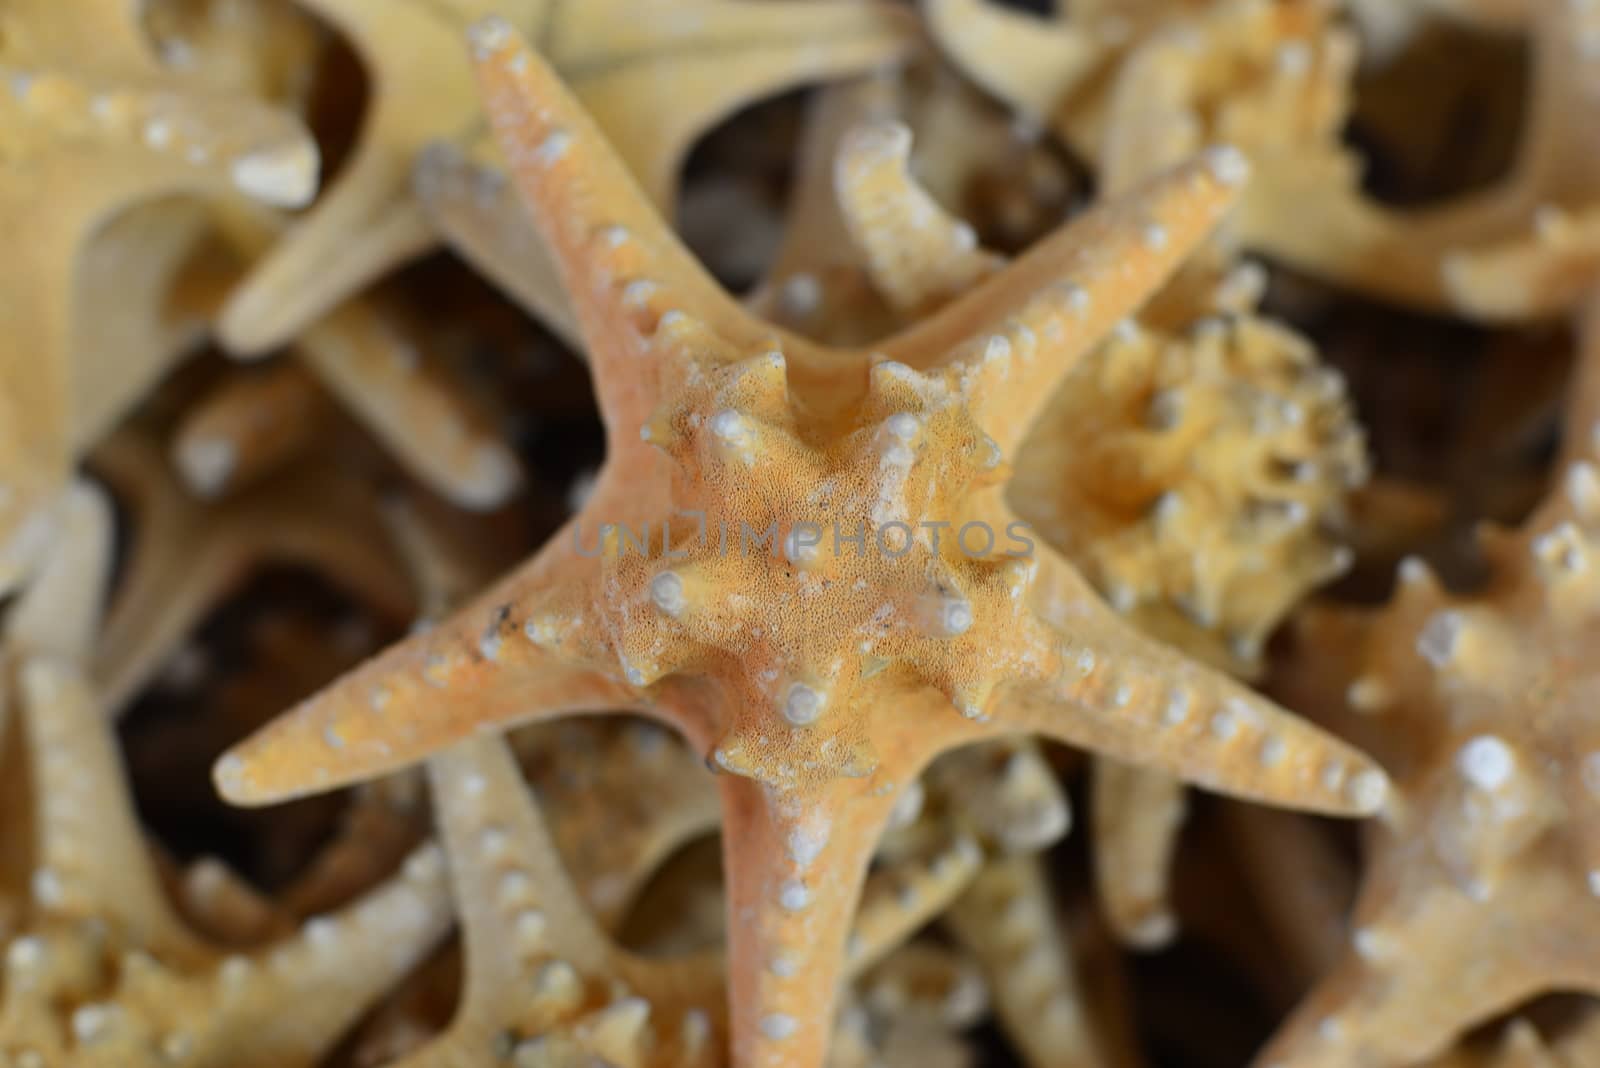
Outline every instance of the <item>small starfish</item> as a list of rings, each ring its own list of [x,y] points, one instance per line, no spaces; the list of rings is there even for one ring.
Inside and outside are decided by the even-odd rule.
[[[0,106],[0,240],[28,255],[10,255],[0,289],[0,561],[0,594],[12,587],[51,538],[48,502],[83,449],[158,377],[193,333],[192,326],[165,319],[153,302],[199,232],[195,219],[168,204],[153,218],[112,222],[125,212],[163,198],[248,196],[271,203],[297,206],[312,196],[316,169],[316,149],[294,118],[235,95],[200,93],[192,82],[166,71],[147,54],[134,6],[109,0],[64,5],[48,0],[17,0],[0,13]],[[127,270],[128,258],[138,256],[138,270]]]
[[[1221,148],[1073,224],[984,285],[872,351],[824,349],[781,334],[745,313],[703,273],[660,220],[572,96],[502,20],[480,25],[474,44],[491,114],[537,222],[557,256],[587,342],[609,438],[607,463],[582,513],[542,552],[439,627],[386,652],[222,759],[215,774],[224,797],[253,805],[354,782],[411,762],[476,730],[576,712],[631,710],[672,724],[720,769],[730,934],[734,1060],[812,1065],[821,1060],[857,892],[898,793],[942,750],[1029,731],[1156,766],[1217,789],[1332,813],[1369,813],[1381,805],[1387,782],[1369,761],[1234,682],[1139,637],[1105,608],[1067,562],[1040,545],[1030,557],[1001,555],[1000,534],[1014,518],[1000,499],[1004,465],[1058,377],[1157,286],[1213,225],[1245,173],[1237,154]],[[969,553],[957,538],[910,543],[911,522],[985,523],[995,540]],[[805,525],[827,516],[835,531],[884,541],[859,554],[814,545]],[[617,551],[622,537],[668,521],[674,558]],[[771,530],[757,552],[718,552],[716,528],[740,534]],[[694,539],[696,510],[712,533]],[[604,524],[602,551],[584,549]]]
[[[799,85],[861,71],[902,57],[915,40],[906,13],[888,4],[698,0],[665,4],[639,0],[585,0],[580,4],[519,0],[506,13],[565,74],[603,128],[627,154],[626,162],[659,207],[672,203],[677,174],[695,138],[751,100]],[[478,0],[311,0],[308,6],[348,34],[371,67],[375,102],[356,152],[320,204],[259,264],[223,314],[220,334],[229,348],[253,353],[274,347],[394,266],[430,250],[436,239],[411,188],[411,172],[424,148],[435,142],[451,143],[478,160],[492,160],[495,152],[460,43],[470,22],[496,7]]]
[[[177,481],[161,453],[149,439],[129,430],[111,437],[91,460],[123,497],[135,523],[130,565],[113,605],[94,669],[111,708],[119,709],[146,684],[203,618],[266,562],[306,564],[391,619],[410,619],[412,592],[402,563],[388,540],[371,487],[330,469],[292,469],[216,505],[193,499]]]
[[[176,1062],[212,1066],[312,1066],[383,990],[400,978],[446,931],[450,917],[442,860],[435,846],[414,853],[401,876],[340,913],[311,920],[300,934],[266,950],[231,954],[203,942],[187,929],[167,901],[137,820],[110,723],[92,690],[85,670],[112,551],[110,506],[102,494],[83,484],[69,489],[63,502],[62,537],[7,626],[4,653],[16,680],[17,729],[32,795],[30,896],[6,941],[0,1015],[0,1056],[16,1065],[155,1066]]]
[[[1576,422],[1559,488],[1517,533],[1492,537],[1486,548],[1492,575],[1486,588],[1468,597],[1445,593],[1416,561],[1403,567],[1395,603],[1382,611],[1325,613],[1306,620],[1301,636],[1333,654],[1325,664],[1307,666],[1298,684],[1344,695],[1349,706],[1334,715],[1353,734],[1369,737],[1397,777],[1396,803],[1375,833],[1354,920],[1355,934],[1339,960],[1261,1056],[1264,1065],[1399,1066],[1439,1053],[1469,1028],[1544,991],[1600,991],[1600,828],[1593,816],[1600,793],[1600,741],[1590,703],[1595,626],[1592,560],[1600,544],[1600,472],[1584,454],[1593,422]]]

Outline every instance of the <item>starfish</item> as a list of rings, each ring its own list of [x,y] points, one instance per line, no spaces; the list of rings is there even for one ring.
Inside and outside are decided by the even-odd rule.
[[[229,378],[191,405],[176,430],[171,449],[173,463],[190,493],[203,498],[226,497],[310,454],[332,424],[333,408],[305,368],[292,364],[275,365],[258,374]]]
[[[8,272],[0,282],[0,383],[0,592],[12,587],[49,541],[52,522],[48,504],[82,450],[134,402],[193,337],[194,323],[175,323],[156,310],[163,286],[201,233],[197,207],[162,205],[154,217],[126,218],[128,211],[164,198],[249,196],[272,204],[299,205],[313,194],[316,148],[294,118],[234,94],[204,94],[148,57],[133,6],[106,0],[68,7],[45,0],[18,0],[0,14],[0,128],[6,148],[0,163],[0,234],[9,248],[30,250],[7,258]]]
[[[856,895],[897,795],[941,751],[1006,735],[1035,733],[1163,768],[1221,791],[1333,813],[1366,814],[1382,803],[1387,781],[1366,758],[1235,683],[1138,636],[1103,606],[1069,564],[1043,546],[1005,556],[1000,537],[1015,520],[1001,499],[1004,464],[1056,379],[1167,276],[1224,211],[1247,168],[1237,154],[1220,148],[1071,225],[993,279],[873,350],[831,350],[788,337],[743,312],[677,243],[571,94],[502,20],[479,25],[474,47],[490,113],[535,219],[556,255],[586,339],[608,434],[608,460],[584,509],[546,549],[449,619],[363,666],[221,759],[215,777],[225,798],[256,805],[358,781],[409,763],[474,731],[581,711],[634,711],[673,725],[720,769],[728,895],[732,1044],[737,1063],[815,1064],[822,1055]],[[994,540],[952,538],[912,541],[912,521],[986,525]],[[673,557],[617,550],[649,525],[671,537]],[[883,541],[858,554],[809,536],[828,515],[835,533]],[[718,552],[719,531],[765,538],[758,552]]]
[[[179,484],[162,454],[148,438],[132,430],[113,435],[93,457],[93,464],[121,494],[136,523],[128,573],[119,590],[95,659],[95,672],[111,707],[119,709],[136,694],[204,617],[265,563],[287,562],[309,566],[391,619],[409,619],[412,595],[403,564],[390,544],[371,488],[335,470],[292,468],[217,505],[196,500]]]
[[[1256,191],[1239,218],[1243,241],[1295,267],[1384,298],[1432,309],[1447,308],[1482,320],[1499,321],[1545,317],[1572,309],[1587,294],[1600,267],[1600,215],[1594,210],[1593,195],[1600,158],[1592,134],[1594,101],[1600,89],[1600,66],[1588,45],[1600,31],[1600,13],[1584,4],[1539,4],[1528,18],[1533,67],[1521,143],[1508,177],[1493,188],[1424,212],[1396,212],[1367,200],[1359,189],[1359,163],[1347,148],[1315,153],[1298,163],[1288,156],[1261,170]],[[1308,219],[1295,209],[1310,197],[1320,209]],[[1328,127],[1325,143],[1337,146],[1337,126]]]
[[[197,1065],[300,1065],[310,1068],[385,988],[398,980],[445,932],[450,919],[442,858],[432,845],[412,855],[403,874],[340,913],[314,919],[298,934],[267,949],[231,953],[208,944],[189,931],[168,902],[137,820],[111,726],[86,675],[102,587],[109,574],[112,548],[110,507],[103,494],[81,483],[68,489],[63,503],[62,536],[8,623],[3,650],[15,682],[16,714],[7,731],[19,743],[32,798],[30,895],[4,947],[5,985],[0,1001],[0,1053],[17,1065],[154,1066],[180,1062]]]
[[[627,152],[626,162],[659,207],[672,203],[676,176],[695,138],[754,98],[895,61],[912,47],[915,29],[903,11],[885,3],[705,0],[665,4],[641,0],[587,0],[580,4],[519,0],[506,13],[565,74],[607,133]],[[285,236],[232,298],[220,323],[222,341],[236,351],[259,352],[276,346],[390,269],[430,250],[437,240],[411,188],[411,171],[427,145],[445,142],[482,161],[495,154],[460,41],[471,21],[495,8],[478,0],[311,0],[308,6],[348,35],[370,67],[376,96],[354,156],[318,206]]]
[[[1600,476],[1591,459],[1592,397],[1575,411],[1558,488],[1517,532],[1491,536],[1485,547],[1491,575],[1487,587],[1472,595],[1448,594],[1416,560],[1403,567],[1395,601],[1378,612],[1326,612],[1306,618],[1300,636],[1338,654],[1301,674],[1299,685],[1344,694],[1348,707],[1329,712],[1349,733],[1372,738],[1375,751],[1396,774],[1396,801],[1374,833],[1353,923],[1355,933],[1338,960],[1262,1055],[1262,1065],[1406,1065],[1446,1049],[1469,1028],[1546,990],[1600,992],[1600,836],[1593,817],[1600,790],[1600,742],[1590,704],[1595,619],[1589,567],[1600,540]]]

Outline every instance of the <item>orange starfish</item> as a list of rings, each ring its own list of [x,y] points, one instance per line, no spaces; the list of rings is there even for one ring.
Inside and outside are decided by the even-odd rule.
[[[1220,148],[1075,223],[960,300],[871,351],[827,349],[786,336],[749,316],[707,277],[658,218],[576,100],[502,20],[480,24],[474,44],[492,118],[543,235],[555,252],[590,352],[609,438],[607,463],[582,513],[541,553],[436,629],[408,640],[339,682],[220,761],[215,777],[226,798],[255,805],[360,780],[413,761],[476,730],[575,712],[626,709],[665,720],[721,769],[734,1055],[737,1063],[819,1063],[857,891],[897,795],[942,750],[1029,731],[1163,768],[1217,790],[1334,813],[1370,813],[1383,801],[1387,780],[1368,760],[1237,684],[1132,633],[1057,554],[1003,543],[1021,529],[1002,501],[1004,462],[1059,376],[1155,287],[1215,223],[1248,169],[1237,153]],[[863,530],[862,552],[810,535],[822,518],[843,538]],[[940,547],[911,524],[951,523]],[[648,527],[651,548],[621,552]],[[738,544],[753,531],[766,539],[753,553]]]
[[[562,70],[603,127],[627,153],[626,161],[659,207],[671,204],[677,173],[695,138],[747,102],[803,83],[853,73],[896,59],[914,42],[913,28],[903,11],[887,4],[697,0],[664,4],[640,0],[589,0],[569,5],[545,0],[518,0],[506,13]],[[231,349],[254,353],[274,347],[387,271],[430,250],[437,240],[411,188],[412,167],[430,143],[447,143],[484,162],[496,155],[459,41],[469,22],[494,8],[477,0],[311,0],[308,6],[348,34],[371,68],[375,103],[356,152],[317,207],[276,246],[231,300],[221,322],[221,337]]]

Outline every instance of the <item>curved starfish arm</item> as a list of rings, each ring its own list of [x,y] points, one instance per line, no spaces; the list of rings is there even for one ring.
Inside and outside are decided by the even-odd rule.
[[[82,381],[77,365],[76,302],[72,298],[84,250],[104,227],[128,208],[164,197],[248,194],[269,202],[297,203],[310,196],[315,184],[316,150],[303,129],[291,116],[230,98],[199,102],[185,92],[82,85],[68,75],[19,71],[8,66],[0,73],[25,99],[0,99],[0,128],[19,143],[7,150],[17,158],[0,169],[0,213],[9,245],[34,251],[0,262],[0,401],[0,481],[10,492],[0,514],[0,582],[9,585],[32,557],[42,539],[39,506],[62,483],[85,430],[78,420],[116,413],[161,372],[172,357],[164,348],[140,355],[154,365]],[[112,101],[105,118],[91,112],[90,99]],[[158,130],[155,148],[137,135]],[[37,190],[52,190],[42,208]]]
[[[148,442],[122,434],[96,453],[94,461],[112,483],[122,489],[140,526],[128,574],[113,604],[94,667],[112,708],[119,708],[144,685],[193,628],[253,570],[268,561],[308,564],[359,599],[393,617],[408,618],[412,602],[404,569],[386,538],[369,489],[327,470],[292,470],[214,508],[191,500],[176,482],[163,458]]]
[[[1066,932],[1057,921],[1048,883],[1037,856],[1022,854],[989,860],[968,892],[957,901],[945,921],[957,940],[978,960],[988,978],[1001,1023],[1030,1068],[1096,1068],[1107,1063],[1102,1038],[1095,1033],[1083,992],[1079,988]]]
[[[960,814],[960,819],[978,833],[981,839],[1007,853],[1036,852],[1050,847],[1067,835],[1072,819],[1070,800],[1041,748],[1032,739],[1004,738],[958,749],[942,756],[930,768],[924,781],[941,796],[943,808]]]
[[[943,843],[929,856],[917,856],[896,860],[870,873],[864,884],[852,930],[846,945],[847,978],[852,978],[877,965],[919,930],[942,913],[970,886],[984,862],[983,853],[975,839],[959,833]]]
[[[93,651],[102,616],[102,608],[111,565],[114,525],[104,492],[90,483],[78,482],[68,488],[59,506],[60,535],[27,591],[19,598],[0,632],[6,648],[28,655],[46,655],[77,663],[85,662]]]
[[[657,215],[596,126],[547,64],[521,41],[506,22],[491,17],[473,28],[473,45],[488,112],[525,201],[556,262],[587,347],[602,413],[614,453],[641,449],[640,430],[658,404],[668,366],[690,352],[731,358],[778,346],[788,355],[815,349],[753,319],[717,285]]]
[[[189,491],[206,498],[223,497],[284,467],[290,460],[305,455],[331,423],[332,407],[304,368],[285,363],[258,374],[230,380],[201,400],[183,417],[172,442],[172,460]]]
[[[1600,212],[1587,212],[1578,219],[1561,222],[1533,234],[1500,243],[1458,251],[1444,258],[1442,269],[1446,294],[1456,309],[1476,319],[1493,322],[1529,320],[1557,315],[1582,303],[1594,288],[1594,280],[1600,273]]]
[[[1220,792],[1288,807],[1340,815],[1369,815],[1381,809],[1389,792],[1389,780],[1371,759],[1229,678],[1139,635],[1102,604],[1070,567],[1051,551],[1040,546],[1041,566],[1034,602],[1060,636],[1061,674],[1048,682],[1012,682],[995,701],[993,730],[1034,732],[1123,761],[1173,774],[1188,782]]]
[[[748,103],[804,84],[862,73],[904,59],[918,43],[917,19],[896,4],[775,0],[754,4],[711,0],[677,5],[662,14],[629,13],[627,4],[600,2],[617,10],[613,19],[590,22],[604,33],[604,43],[567,42],[561,67],[652,202],[663,209],[674,202],[679,171],[695,139]],[[672,108],[640,108],[638,101],[651,98],[661,85],[672,85]],[[593,64],[586,52],[592,51],[606,65]],[[634,58],[632,62],[619,62],[618,55]]]
[[[1142,949],[1156,949],[1169,943],[1178,931],[1169,896],[1172,861],[1185,813],[1185,786],[1171,776],[1103,758],[1093,761],[1094,872],[1098,894],[1109,923],[1121,942]]]
[[[202,856],[190,864],[182,873],[177,895],[184,917],[205,937],[229,944],[259,943],[289,932],[283,929],[288,918],[272,899],[242,878],[223,859],[213,856]]]
[[[842,216],[876,286],[900,313],[911,314],[945,302],[1004,265],[1002,257],[978,248],[973,228],[947,213],[909,172],[912,137],[909,128],[896,120],[858,124],[846,132],[838,146],[833,181]]]
[[[251,270],[226,303],[217,324],[218,338],[229,350],[244,355],[261,354],[282,345],[385,274],[434,248],[437,239],[421,209],[409,195],[410,170],[422,139],[404,134],[415,117],[399,113],[396,101],[381,101],[351,160],[312,211],[292,225]],[[405,21],[408,5],[390,5],[398,21]]]
[[[809,789],[777,793],[754,779],[729,774],[722,782],[724,868],[726,872],[731,1039],[735,1064],[749,1066],[775,1063],[794,1068],[818,1068],[823,1062],[845,968],[845,944],[867,870],[895,801],[895,789],[871,790],[867,780],[835,779]]]
[[[260,805],[337,788],[407,766],[474,732],[575,713],[625,710],[637,706],[637,697],[620,680],[571,663],[537,645],[524,630],[529,622],[515,610],[529,581],[519,572],[485,593],[447,622],[413,636],[351,672],[241,743],[221,759],[213,771],[221,794],[235,804]]]
[[[1009,10],[992,0],[927,0],[924,6],[934,36],[956,66],[990,92],[1021,111],[1037,125],[1048,126],[1069,95],[1089,78],[1107,54],[1106,45],[1084,28]]]
[[[552,831],[573,881],[581,889],[601,925],[611,932],[618,929],[645,883],[667,858],[691,840],[715,832],[721,816],[715,784],[702,759],[661,726],[651,723],[619,723],[585,718],[531,729],[513,736],[512,743],[547,812]]]
[[[450,143],[433,144],[419,157],[413,176],[413,188],[431,223],[456,252],[543,325],[555,333],[580,358],[585,358],[580,332],[553,259],[516,191],[498,164],[470,157]]]
[[[929,352],[955,376],[978,422],[1008,456],[1046,405],[1062,375],[1106,337],[1119,321],[1137,310],[1214,228],[1248,177],[1249,164],[1237,150],[1217,146],[1189,162],[1077,217],[1010,265],[930,317],[879,346],[884,356],[923,370]]]
[[[258,1068],[291,1063],[312,1063],[429,953],[449,931],[453,920],[446,865],[439,846],[429,843],[412,852],[396,876],[338,912],[309,919],[293,937],[252,958],[233,957],[232,989],[226,959],[219,974],[202,980],[210,987],[220,979],[225,989],[213,1011],[211,1029],[217,1043],[234,1048],[211,1050],[216,1062]],[[129,1008],[140,1007],[157,1017],[174,999],[157,990],[129,990]],[[249,1049],[238,1049],[242,1036],[248,1036]],[[202,1039],[196,1042],[197,1052],[209,1045]],[[252,967],[238,968],[248,958]]]
[[[400,315],[396,307],[371,296],[348,302],[305,331],[297,341],[296,351],[344,406],[419,480],[458,506],[478,510],[490,510],[506,503],[523,483],[517,455],[499,435],[489,415],[473,400],[467,387],[426,354],[421,332]]]
[[[710,1016],[698,1006],[715,997],[721,975],[694,962],[649,962],[625,957],[594,921],[567,876],[555,844],[504,740],[486,737],[467,741],[437,756],[428,769],[443,834],[452,858],[451,870],[463,926],[466,967],[461,1006],[447,1036],[399,1063],[406,1068],[460,1064],[460,1057],[482,1058],[506,1034],[519,1045],[518,1059],[537,1048],[556,1056],[573,1047],[620,1064],[636,1064],[641,1047],[659,1041],[682,1057],[667,1063],[695,1064],[709,1054]]]
[[[1504,902],[1515,902],[1515,916],[1469,896],[1452,885],[1428,881],[1397,897],[1372,898],[1375,885],[1382,891],[1392,884],[1368,884],[1355,935],[1342,958],[1296,1010],[1255,1062],[1273,1068],[1365,1068],[1416,1063],[1444,1051],[1465,1031],[1541,993],[1558,989],[1597,990],[1593,939],[1578,936],[1563,919],[1594,905],[1584,885],[1547,865],[1537,865],[1504,889]]]

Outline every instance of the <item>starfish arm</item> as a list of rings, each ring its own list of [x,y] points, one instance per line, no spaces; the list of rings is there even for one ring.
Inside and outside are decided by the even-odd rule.
[[[1046,405],[1061,377],[1153,293],[1214,228],[1248,176],[1248,162],[1235,150],[1221,146],[1076,218],[1006,268],[927,319],[880,346],[883,355],[924,371],[928,353],[937,354],[968,394],[974,418],[1008,456]]]
[[[716,284],[657,215],[593,122],[545,62],[528,48],[504,21],[489,18],[475,27],[473,44],[490,119],[530,212],[556,262],[584,339],[613,451],[641,449],[640,430],[660,401],[666,361],[695,356],[727,358],[780,346],[787,356],[812,349],[797,338],[778,338],[776,330],[753,319]]]
[[[517,764],[502,739],[487,737],[463,742],[432,759],[427,767],[443,837],[452,859],[451,876],[462,918],[466,968],[462,1003],[471,1009],[505,1002],[509,994],[527,981],[529,968],[521,956],[560,959],[583,975],[603,974],[611,970],[613,947],[573,887],[544,820],[533,803]]]
[[[1470,897],[1451,884],[1431,883],[1390,896],[1391,881],[1369,882],[1357,914],[1359,927],[1342,957],[1274,1037],[1256,1063],[1285,1068],[1373,1068],[1416,1063],[1444,1051],[1465,1031],[1541,993],[1556,989],[1595,990],[1592,940],[1579,937],[1562,921],[1577,909],[1593,907],[1582,886],[1571,886],[1565,874],[1537,864],[1528,877],[1505,889],[1506,901],[1516,901],[1514,916]]]
[[[247,882],[221,859],[213,856],[201,856],[183,871],[176,895],[185,918],[204,936],[228,944],[244,944],[265,942],[280,933],[286,918],[274,900]]]
[[[979,835],[980,839],[1007,853],[1035,852],[1049,848],[1065,837],[1072,824],[1071,802],[1046,756],[1032,739],[1006,738],[960,748],[942,756],[931,766],[925,780],[929,788],[937,791],[945,807],[961,814],[962,821]]]
[[[61,535],[27,591],[20,597],[2,631],[7,645],[28,655],[45,655],[79,663],[86,661],[95,647],[111,559],[112,522],[103,491],[85,482],[70,486],[59,507]]]
[[[360,298],[347,303],[307,330],[298,341],[297,350],[323,383],[420,481],[461,507],[486,510],[504,505],[521,485],[522,475],[515,453],[498,436],[489,417],[470,398],[469,390],[443,367],[424,357],[419,367],[417,332],[391,307],[374,298]]]
[[[87,626],[91,635],[112,552],[112,520],[108,500],[85,485],[74,490],[67,505],[66,540],[20,608],[13,626],[21,654],[19,711],[37,804],[35,812],[36,866],[32,877],[33,897],[41,907],[70,915],[111,917],[142,944],[189,952],[193,945],[166,899],[135,814],[131,793],[108,722],[74,654],[81,651],[88,635],[70,631]],[[58,617],[39,598],[59,593],[69,610]]]
[[[688,10],[673,9],[665,18],[621,19],[606,27],[606,63],[591,72],[580,53],[561,65],[584,103],[654,204],[666,211],[675,199],[678,175],[695,139],[749,103],[805,84],[863,73],[904,59],[918,43],[918,27],[912,15],[895,4],[770,0],[760,4],[715,2],[688,5]],[[640,101],[669,98],[672,106],[655,109],[640,107]],[[671,86],[670,98],[661,94],[661,86]],[[614,57],[620,51],[628,63]]]
[[[449,931],[453,920],[446,865],[438,846],[430,843],[412,852],[396,876],[343,909],[308,921],[295,936],[256,956],[259,965],[246,970],[234,990],[220,1001],[212,1027],[217,1037],[236,1047],[248,1035],[249,1051],[235,1048],[216,1062],[263,1068],[288,1063],[312,1063],[431,951]]]
[[[1600,212],[1593,212],[1545,231],[1492,244],[1456,251],[1443,258],[1442,274],[1446,295],[1457,310],[1475,319],[1491,322],[1512,322],[1551,317],[1582,304],[1593,288],[1593,280],[1600,271]]]
[[[429,1068],[480,1060],[506,1036],[518,1043],[517,1060],[538,1050],[564,1064],[563,1054],[598,1056],[613,1064],[639,1064],[641,1050],[659,1042],[670,1063],[695,1064],[709,1056],[710,1018],[699,1006],[718,984],[718,968],[695,961],[650,962],[621,954],[590,915],[566,873],[553,840],[505,743],[496,737],[469,740],[437,756],[428,767],[441,827],[452,858],[451,871],[463,923],[466,969],[461,1006],[447,1036],[399,1063],[402,1068]]]
[[[431,223],[458,254],[557,336],[580,358],[585,357],[579,328],[562,285],[557,266],[521,200],[499,165],[471,159],[450,144],[435,144],[419,158],[413,178],[415,192]]]
[[[573,882],[582,889],[600,924],[612,932],[622,924],[651,875],[686,843],[716,831],[721,816],[715,785],[701,758],[659,725],[644,723],[621,724],[583,718],[517,733],[511,738],[521,763],[539,793]]]
[[[839,205],[853,241],[865,259],[870,278],[896,309],[905,315],[941,304],[1002,266],[1002,258],[977,247],[973,228],[948,214],[910,174],[911,132],[904,124],[892,120],[859,124],[846,132],[838,147],[833,179]]]
[[[747,1066],[776,1063],[797,1068],[821,1066],[832,1029],[835,1001],[846,970],[845,945],[866,873],[894,803],[894,790],[868,791],[861,780],[834,780],[815,789],[780,793],[744,776],[730,775],[723,780],[723,844],[727,894],[730,1019],[734,1064]]]
[[[142,523],[128,575],[114,602],[96,658],[95,672],[112,708],[119,708],[142,687],[197,624],[259,566],[268,561],[310,565],[362,601],[393,617],[407,618],[411,608],[409,587],[401,562],[387,539],[369,490],[328,472],[292,470],[225,504],[214,515],[187,497],[158,452],[147,443],[125,434],[97,453],[94,462],[124,493]]]
[[[1046,547],[1036,549],[1042,558],[1035,599],[1044,620],[1060,634],[1061,674],[1048,682],[1012,682],[996,700],[992,730],[1034,732],[1126,762],[1166,772],[1208,789],[1283,806],[1333,814],[1370,815],[1381,808],[1389,792],[1388,779],[1370,758],[1282,709],[1236,681],[1145,638],[1105,607],[1068,565]]]
[[[115,90],[97,95],[70,77],[5,70],[6,79],[21,88],[25,103],[8,97],[0,108],[0,127],[20,142],[0,174],[0,226],[10,247],[31,249],[29,256],[6,256],[0,266],[0,396],[0,479],[13,498],[0,511],[0,569],[10,574],[24,565],[9,558],[24,556],[16,542],[35,520],[37,507],[65,479],[74,446],[90,428],[79,424],[80,415],[102,421],[125,406],[167,363],[171,354],[162,347],[149,355],[154,365],[85,380],[73,361],[79,345],[97,339],[93,328],[77,337],[74,292],[83,253],[94,238],[127,209],[165,197],[224,196],[242,192],[270,202],[297,203],[310,196],[315,184],[316,149],[296,120],[277,111],[228,99],[200,103],[181,91]],[[107,118],[86,114],[89,98],[111,100]],[[50,188],[49,203],[41,209],[37,189]],[[200,131],[179,138],[173,130]]]
[[[576,665],[541,647],[524,631],[530,621],[516,610],[530,581],[520,571],[488,591],[447,622],[413,636],[361,666],[279,718],[225,755],[214,770],[220,792],[233,803],[259,805],[336,788],[404,767],[473,732],[581,712],[623,710],[637,706],[637,698],[620,680]],[[530,565],[535,570],[560,556],[548,553]]]
[[[172,443],[172,460],[186,487],[201,498],[225,497],[307,454],[331,423],[332,408],[305,368],[285,363],[260,374],[230,380],[201,400],[181,419]]]
[[[1093,765],[1094,871],[1099,898],[1111,927],[1125,944],[1151,950],[1169,943],[1178,929],[1169,898],[1171,866],[1186,808],[1184,784],[1170,776],[1100,758]]]
[[[940,843],[930,856],[914,856],[894,861],[871,872],[864,884],[855,920],[847,945],[847,977],[855,977],[876,965],[949,907],[972,884],[984,860],[982,851],[974,838],[960,834]]]
[[[990,92],[1017,109],[1039,126],[1049,125],[1069,95],[1093,73],[1107,53],[1105,46],[1081,26],[1060,23],[1006,9],[992,0],[928,0],[924,5],[933,35],[957,67]]]
[[[1034,1068],[1095,1068],[1106,1063],[1102,1038],[1094,1033],[1085,995],[1079,987],[1066,933],[1056,919],[1047,880],[1037,856],[1021,854],[989,861],[967,893],[956,902],[945,921],[958,942],[977,958],[990,982],[1000,1022],[1021,1053],[1025,1062]]]

